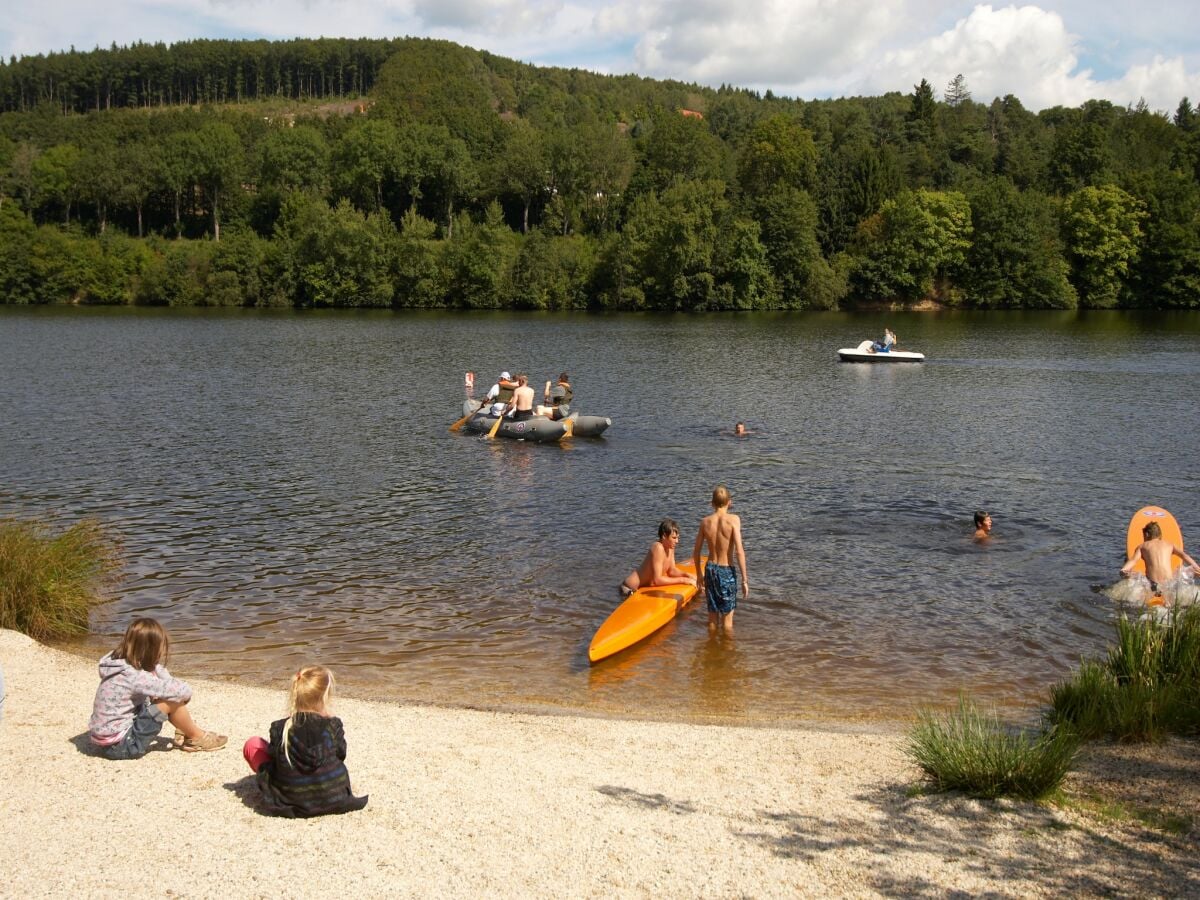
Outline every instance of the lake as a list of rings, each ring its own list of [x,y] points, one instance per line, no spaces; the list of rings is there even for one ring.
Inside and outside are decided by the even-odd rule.
[[[920,704],[949,705],[962,690],[1020,716],[1032,716],[1050,684],[1109,641],[1116,607],[1098,588],[1116,581],[1129,515],[1151,502],[1174,511],[1186,536],[1200,534],[1196,466],[1200,315],[1185,313],[811,313],[691,316],[47,308],[0,307],[0,514],[100,518],[123,540],[126,573],[113,599],[93,616],[93,634],[66,647],[99,658],[135,614],[161,618],[173,637],[172,671],[286,688],[291,671],[311,661],[331,665],[349,695],[465,706],[772,725],[905,718]],[[708,635],[703,600],[644,644],[590,668],[585,652],[591,635],[618,602],[617,584],[642,558],[666,515],[679,520],[686,557],[715,484],[727,484],[742,517],[751,588],[732,639]],[[502,369],[528,372],[537,388],[566,369],[581,412],[613,417],[606,438],[540,446],[447,432],[461,413],[464,371],[474,370],[482,394]],[[880,334],[886,324],[928,361],[919,365],[842,364],[834,351]],[[986,547],[971,542],[971,512],[991,511],[996,537]],[[738,419],[753,433],[731,436]]]

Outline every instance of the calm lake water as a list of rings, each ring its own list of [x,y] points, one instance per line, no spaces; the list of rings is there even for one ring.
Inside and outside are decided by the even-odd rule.
[[[1026,715],[1082,655],[1100,651],[1111,635],[1114,604],[1095,589],[1116,580],[1129,515],[1151,501],[1174,511],[1186,536],[1200,534],[1197,474],[1200,314],[770,314],[703,317],[0,308],[0,514],[99,517],[122,538],[127,566],[116,598],[94,616],[93,635],[71,647],[98,658],[135,614],[160,617],[173,635],[173,671],[279,686],[301,663],[326,662],[349,694],[437,703],[690,720],[788,724],[810,719],[904,718],[919,704],[949,704],[961,690]],[[585,651],[591,635],[618,602],[616,585],[647,550],[664,515],[680,521],[687,553],[715,483],[727,483],[742,519],[753,593],[739,609],[735,639],[709,638],[702,602],[643,645],[589,668]],[[606,439],[537,446],[447,432],[460,411],[467,368],[483,392],[501,369],[528,371],[534,385],[569,370],[580,411],[614,418]],[[907,366],[839,364],[834,351],[880,333],[886,323],[929,361]],[[972,510],[991,510],[997,537],[985,548],[970,542]],[[739,418],[754,432],[744,439],[729,434]]]

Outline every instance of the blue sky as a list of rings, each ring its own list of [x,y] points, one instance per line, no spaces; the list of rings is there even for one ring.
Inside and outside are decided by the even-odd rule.
[[[1152,108],[1172,112],[1183,95],[1200,102],[1200,30],[1188,4],[1171,0],[1134,5],[1098,0],[1064,0],[1019,6],[923,0],[611,0],[107,0],[43,0],[9,5],[0,24],[0,54],[6,57],[145,41],[172,42],[197,38],[392,37],[409,35],[443,38],[527,62],[675,79],[715,86],[726,83],[805,99],[908,91],[923,77],[939,92],[960,72],[977,101],[1012,93],[1033,110],[1101,98],[1124,106],[1144,99]]]

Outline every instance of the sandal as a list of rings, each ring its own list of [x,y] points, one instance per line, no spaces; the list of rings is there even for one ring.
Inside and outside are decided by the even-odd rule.
[[[207,731],[197,738],[186,738],[179,747],[186,752],[211,751],[222,749],[227,743],[228,737]]]

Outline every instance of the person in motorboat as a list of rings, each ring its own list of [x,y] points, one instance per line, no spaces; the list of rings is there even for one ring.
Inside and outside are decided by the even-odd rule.
[[[544,392],[544,404],[537,407],[537,414],[549,417],[553,420],[562,419],[570,414],[570,406],[573,396],[568,373],[564,372],[558,376],[557,383],[552,387],[551,382],[547,381]]]
[[[991,537],[992,525],[992,519],[989,513],[982,510],[974,512],[974,519],[975,531],[973,537],[974,541],[981,542],[987,540]]]
[[[872,342],[868,352],[876,353],[885,352],[890,352],[897,342],[898,338],[889,328],[885,328],[884,338],[881,342],[879,341]]]
[[[534,402],[534,390],[528,386],[527,375],[522,373],[517,375],[517,386],[513,392],[511,401],[506,408],[506,412],[511,408],[511,418],[515,421],[521,421],[531,418],[534,414],[533,406]]]
[[[489,390],[481,406],[481,411],[491,406],[490,414],[494,416],[502,415],[513,396],[515,391],[518,386],[508,371],[503,371],[498,380]]]
[[[679,528],[674,520],[667,518],[660,523],[658,530],[658,540],[652,544],[639,568],[630,573],[620,586],[621,595],[627,596],[640,588],[678,584],[697,585],[696,577],[679,569],[676,563],[675,549],[679,542]]]

